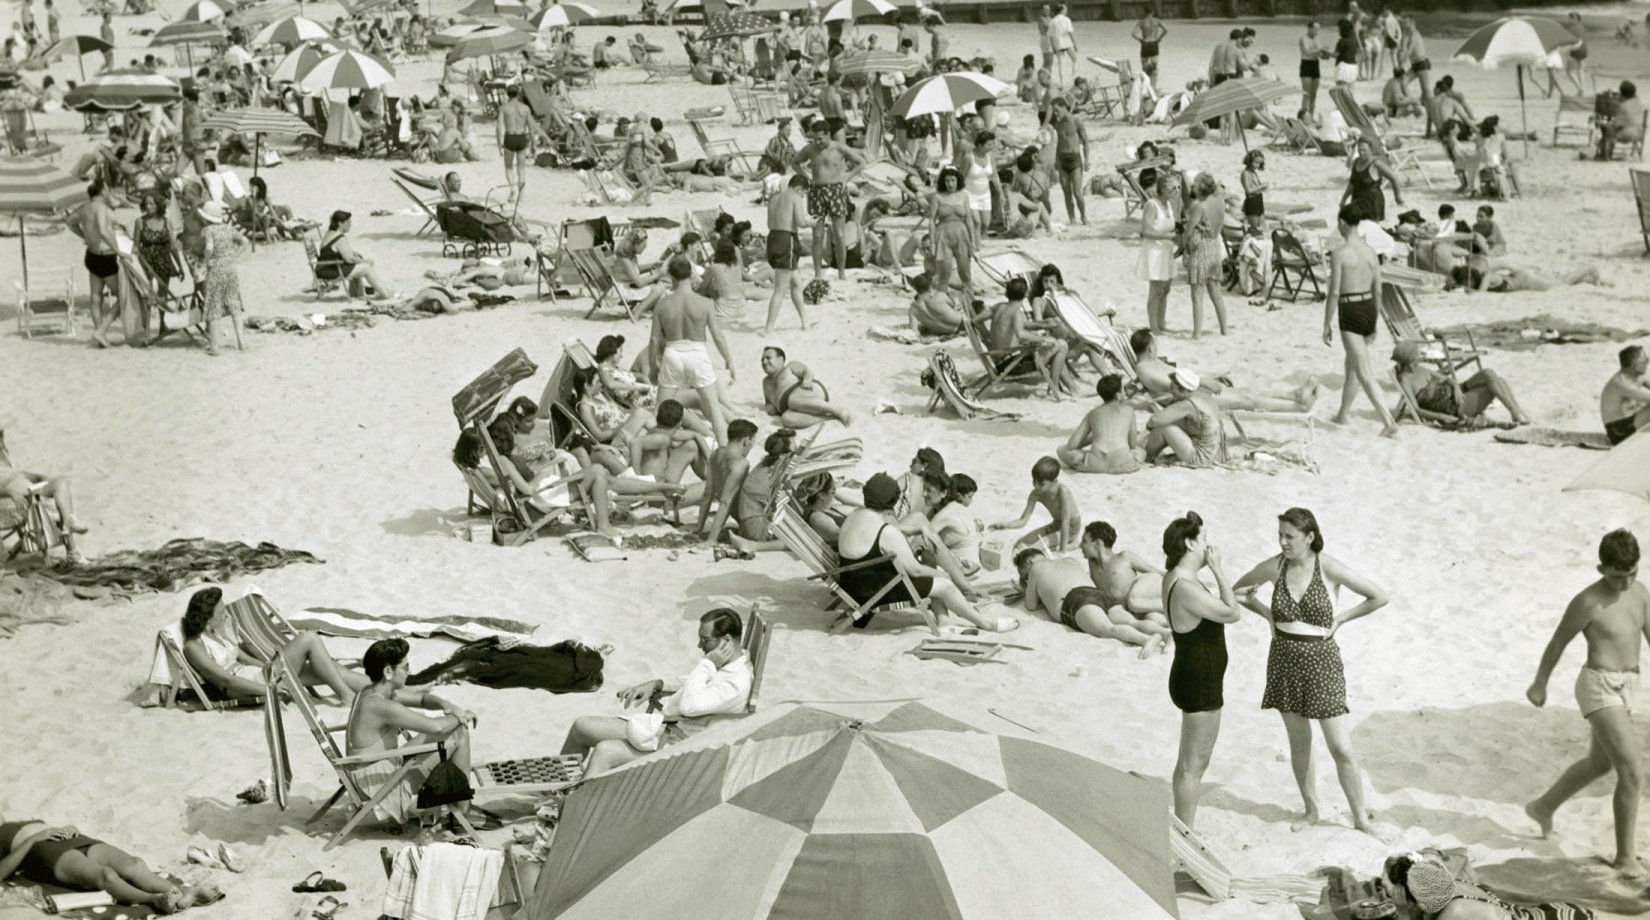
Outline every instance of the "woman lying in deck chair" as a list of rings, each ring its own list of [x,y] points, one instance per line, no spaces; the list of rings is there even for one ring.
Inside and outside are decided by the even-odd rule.
[[[615,535],[618,531],[611,526],[609,512],[612,493],[623,496],[679,498],[686,489],[678,484],[654,482],[642,479],[610,476],[607,470],[597,462],[578,469],[578,461],[568,454],[564,459],[543,467],[544,471],[529,478],[524,476],[513,460],[505,460],[503,473],[509,480],[509,486],[537,511],[549,513],[574,505],[571,489],[577,486],[589,496],[588,509],[594,531],[607,536]],[[477,471],[482,477],[498,487],[493,471],[480,465],[483,450],[480,438],[469,428],[461,433],[451,458],[461,469]],[[512,422],[505,418],[503,425],[496,422],[487,429],[500,456],[508,459],[516,448]]]
[[[256,657],[233,630],[220,587],[198,589],[190,598],[181,624],[184,657],[206,684],[204,688],[214,699],[256,699],[265,696],[266,684],[262,676],[263,661]],[[348,704],[369,682],[364,674],[341,667],[314,632],[304,631],[283,646],[279,653],[294,673],[308,686],[325,684],[333,689],[341,701]]]
[[[1398,343],[1392,352],[1395,374],[1404,398],[1393,417],[1401,419],[1406,415],[1419,415],[1420,421],[1448,428],[1478,429],[1491,424],[1483,414],[1498,401],[1512,414],[1513,426],[1531,425],[1531,419],[1522,409],[1506,381],[1495,371],[1485,368],[1461,383],[1451,375],[1442,375],[1426,367],[1418,344],[1412,341]]]

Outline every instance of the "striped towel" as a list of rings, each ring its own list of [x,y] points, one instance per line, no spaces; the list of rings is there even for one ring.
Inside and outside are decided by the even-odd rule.
[[[504,858],[503,851],[439,843],[405,847],[392,860],[392,874],[381,905],[381,914],[403,920],[483,920],[498,893],[498,881]]]
[[[316,607],[288,617],[292,625],[299,630],[310,630],[329,636],[375,639],[390,638],[428,638],[442,636],[466,642],[484,638],[529,639],[538,628],[533,624],[495,617],[440,616],[416,618],[368,614],[344,608]]]

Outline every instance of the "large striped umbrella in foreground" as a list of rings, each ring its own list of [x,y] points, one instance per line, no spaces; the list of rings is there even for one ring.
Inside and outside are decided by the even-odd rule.
[[[386,63],[367,53],[354,50],[344,50],[331,55],[320,61],[301,78],[300,85],[304,90],[317,91],[332,89],[345,89],[360,90],[376,88],[395,81],[395,73]]]
[[[1563,66],[1558,53],[1564,48],[1579,44],[1579,39],[1564,26],[1556,21],[1540,17],[1504,17],[1473,32],[1455,52],[1455,59],[1472,61],[1487,69],[1496,69],[1510,65],[1515,68],[1526,157],[1528,153],[1529,136],[1523,75],[1525,68]]]
[[[1012,91],[1012,87],[992,77],[977,72],[958,72],[932,76],[916,83],[896,100],[891,113],[900,118],[911,118],[929,114],[954,112],[963,106],[987,99],[994,99]]]
[[[168,104],[176,101],[182,96],[178,82],[162,75],[139,70],[117,70],[98,74],[68,92],[64,100],[64,106],[82,111],[125,111],[147,104]]]
[[[1176,916],[1169,834],[1170,797],[1165,783],[1123,772],[1036,739],[1003,722],[1001,734],[917,703],[788,704],[713,728],[652,757],[574,788],[562,806],[560,824],[526,911],[527,920],[627,917],[631,920],[845,918],[1069,920],[1095,905],[1096,916],[1151,920]]]
[[[1619,491],[1650,502],[1650,429],[1635,434],[1611,449],[1604,458],[1594,463],[1578,478],[1564,487],[1562,491],[1601,490]]]
[[[271,44],[290,46],[296,46],[305,42],[326,40],[332,37],[330,32],[322,25],[305,17],[293,16],[270,24],[260,31],[250,43],[255,47]]]
[[[1217,120],[1226,116],[1263,107],[1274,100],[1296,91],[1280,80],[1251,78],[1224,82],[1218,86],[1199,92],[1173,122],[1177,127]],[[1238,124],[1244,148],[1248,150],[1246,136],[1240,119]]]
[[[29,286],[29,265],[27,255],[27,236],[24,223],[27,214],[67,210],[88,202],[87,184],[54,164],[29,157],[0,157],[0,213],[17,215],[22,259],[24,288]]]

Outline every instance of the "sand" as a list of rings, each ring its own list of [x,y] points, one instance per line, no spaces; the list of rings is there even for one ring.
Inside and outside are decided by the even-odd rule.
[[[971,668],[905,656],[919,635],[897,630],[827,636],[823,592],[788,555],[715,563],[708,552],[637,552],[626,562],[586,565],[553,538],[512,550],[453,539],[442,519],[462,513],[464,490],[447,456],[456,433],[449,396],[504,353],[521,346],[548,372],[564,339],[622,333],[640,348],[647,328],[606,315],[584,322],[585,300],[538,302],[530,293],[495,311],[304,336],[248,333],[245,350],[213,358],[183,345],[102,351],[60,338],[0,337],[0,402],[21,416],[7,442],[24,466],[74,477],[92,554],[190,536],[273,542],[318,553],[327,563],[273,571],[256,580],[283,610],[330,606],[404,615],[492,614],[538,623],[537,641],[611,643],[609,690],[692,663],[692,621],[712,605],[760,606],[776,625],[765,700],[922,697],[996,710],[1055,741],[1128,770],[1168,777],[1179,725],[1165,690],[1168,664],[1026,614],[1007,665]],[[1335,862],[1372,872],[1386,853],[1430,844],[1467,846],[1480,863],[1524,856],[1584,858],[1612,851],[1608,785],[1595,785],[1558,814],[1559,840],[1539,841],[1521,810],[1586,743],[1569,690],[1582,656],[1573,648],[1554,674],[1548,708],[1531,708],[1522,695],[1563,604],[1592,578],[1598,536],[1623,525],[1650,539],[1650,508],[1617,494],[1559,492],[1597,453],[1495,444],[1488,433],[1443,433],[1407,425],[1396,441],[1377,440],[1374,415],[1362,404],[1346,428],[1252,421],[1257,434],[1307,441],[1320,474],[1152,470],[1124,478],[1066,475],[1087,520],[1112,521],[1124,546],[1156,560],[1163,525],[1190,508],[1204,516],[1233,576],[1275,551],[1275,514],[1296,504],[1317,512],[1332,554],[1389,589],[1391,606],[1343,631],[1353,739],[1382,819],[1399,829],[1390,846],[1352,831],[1322,743],[1317,752],[1325,826],[1290,832],[1299,804],[1279,718],[1259,709],[1267,636],[1254,617],[1229,630],[1228,703],[1197,826],[1240,874],[1277,875]],[[72,610],[76,624],[25,628],[6,646],[0,679],[6,703],[0,812],[74,824],[179,872],[187,844],[226,840],[250,863],[246,875],[216,878],[231,898],[200,917],[279,916],[300,905],[289,886],[316,868],[351,884],[352,916],[372,916],[379,888],[377,847],[398,842],[375,831],[326,854],[302,821],[333,785],[323,761],[294,733],[296,807],[238,806],[233,795],[269,771],[256,713],[201,714],[136,707],[156,628],[182,615],[185,593]],[[834,286],[806,334],[787,311],[776,336],[762,337],[757,304],[728,334],[741,373],[732,396],[763,429],[756,360],[763,344],[781,343],[860,415],[866,456],[852,476],[902,470],[917,446],[930,445],[982,484],[975,511],[986,521],[1011,519],[1023,502],[1032,462],[1061,444],[1087,404],[1012,397],[992,403],[1025,415],[1017,424],[928,416],[918,374],[934,346],[906,347],[869,338],[870,326],[903,323],[905,297],[868,277]],[[1539,294],[1423,296],[1417,307],[1432,326],[1550,313],[1624,327],[1644,326],[1650,272],[1640,250],[1624,166],[1575,163],[1575,150],[1540,146],[1523,166],[1525,197],[1495,205],[1515,253],[1548,272],[1593,263],[1612,285]],[[378,161],[293,158],[266,174],[276,200],[317,221],[335,207],[356,212],[356,243],[395,285],[414,290],[424,269],[446,265]],[[1233,335],[1190,342],[1187,294],[1176,285],[1165,353],[1201,370],[1231,369],[1246,388],[1290,389],[1311,375],[1338,389],[1342,352],[1320,343],[1321,304],[1304,302],[1269,311],[1229,298]],[[1095,226],[1020,244],[1057,264],[1091,303],[1115,303],[1121,326],[1143,324],[1144,291],[1120,200],[1090,200]],[[1596,396],[1621,346],[1600,343],[1491,354],[1540,425],[1583,431],[1597,426]],[[442,691],[481,715],[476,756],[488,759],[552,752],[576,714],[613,711],[610,692],[562,697],[460,686]],[[573,94],[580,103],[619,113],[660,113],[685,149],[694,146],[680,111],[729,101],[720,87],[642,85],[639,69],[622,69]],[[300,247],[263,245],[239,266],[250,313],[295,315],[340,309],[311,299]],[[1272,154],[1270,198],[1307,204],[1330,221],[1345,175],[1334,160]],[[595,214],[571,173],[534,170],[523,212],[549,221]],[[1172,23],[1162,66],[1167,85],[1191,78],[1229,23]],[[993,50],[1005,76],[1032,40],[1029,26],[954,27],[954,51]],[[1450,66],[1478,110],[1516,120],[1512,75]],[[615,218],[719,205],[762,224],[753,199],[671,194]],[[1236,185],[1241,149],[1181,141],[1182,161]],[[1100,170],[1164,128],[1091,127]],[[1294,907],[1181,901],[1190,919],[1294,917]],[[1601,21],[1593,59],[1605,70],[1644,70],[1643,52],[1618,47]],[[455,167],[474,191],[502,182],[489,124],[481,125],[485,161]],[[1081,23],[1084,53],[1128,53],[1125,27]],[[1261,43],[1289,76],[1296,24],[1260,23]],[[79,263],[80,247],[66,234],[29,240],[34,260]],[[72,164],[83,143],[74,114],[44,118]],[[1412,185],[1404,200],[1430,214],[1449,194]],[[122,60],[144,52],[126,29],[156,17],[118,19]],[[426,95],[439,65],[433,59],[401,70]],[[414,642],[414,667],[445,657],[448,643]],[[1531,100],[1531,127],[1549,130],[1554,102]],[[0,245],[0,279],[18,276],[16,248]],[[752,150],[772,129],[727,127]],[[642,29],[680,58],[669,31]],[[1433,34],[1434,58],[1444,58],[1454,39]],[[333,5],[314,4],[311,15],[330,22]],[[93,26],[68,15],[64,34]],[[949,342],[965,373],[974,359]],[[543,375],[519,390],[537,398]]]

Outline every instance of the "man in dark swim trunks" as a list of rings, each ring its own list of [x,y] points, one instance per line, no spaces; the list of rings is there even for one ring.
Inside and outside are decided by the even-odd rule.
[[[805,310],[802,282],[796,271],[799,261],[798,233],[812,225],[803,202],[809,188],[809,179],[798,172],[790,178],[787,185],[768,202],[768,236],[766,246],[767,259],[774,272],[773,291],[769,302],[764,334],[772,334],[784,298],[788,293],[804,330],[809,326]]]
[[[503,158],[507,186],[511,187],[510,201],[519,201],[525,185],[526,169],[530,159],[529,150],[534,134],[549,144],[550,140],[537,123],[531,109],[521,98],[520,85],[511,85],[506,88],[507,101],[500,107],[497,123],[499,149]]]
[[[865,166],[865,155],[831,138],[829,127],[823,119],[817,119],[809,125],[809,142],[797,155],[792,164],[797,173],[810,173],[811,181],[807,194],[808,213],[817,220],[829,219],[831,242],[840,279],[846,279],[847,247],[845,225],[851,210],[846,184]],[[812,250],[815,280],[820,280],[825,263],[823,256],[825,237],[816,227]]]
[[[1641,345],[1629,345],[1619,353],[1620,369],[1607,382],[1600,395],[1600,409],[1605,431],[1612,444],[1619,444],[1639,431],[1650,430],[1650,380],[1645,379],[1650,367],[1650,357]]]
[[[1323,331],[1324,345],[1331,346],[1336,327],[1341,331],[1345,356],[1345,379],[1340,407],[1333,419],[1336,424],[1345,424],[1360,387],[1374,406],[1383,424],[1382,437],[1396,437],[1396,422],[1385,405],[1375,377],[1369,349],[1375,338],[1382,293],[1382,273],[1378,257],[1357,232],[1363,216],[1354,205],[1341,207],[1338,216],[1338,227],[1343,243],[1330,254],[1330,272]]]
[[[82,209],[72,229],[77,231],[85,243],[84,265],[87,271],[94,326],[92,337],[98,347],[109,347],[107,333],[120,314],[118,289],[119,263],[117,252],[117,226],[106,196],[106,188],[102,180],[93,180],[87,187],[89,201]],[[103,295],[106,291],[111,302],[105,303]]]
[[[762,351],[761,364],[764,373],[763,388],[765,408],[787,428],[803,429],[835,420],[846,426],[851,424],[852,418],[849,412],[831,404],[825,386],[818,382],[804,363],[788,361],[784,350],[776,346],[769,346]]]
[[[1165,651],[1168,633],[1167,626],[1149,625],[1124,613],[1122,623],[1108,615],[1106,593],[1090,585],[1083,563],[1079,559],[1050,557],[1043,549],[1032,547],[1016,553],[1014,562],[1024,593],[1024,607],[1029,612],[1046,611],[1050,617],[1071,628],[1101,638],[1109,638],[1141,648],[1141,657]]]

